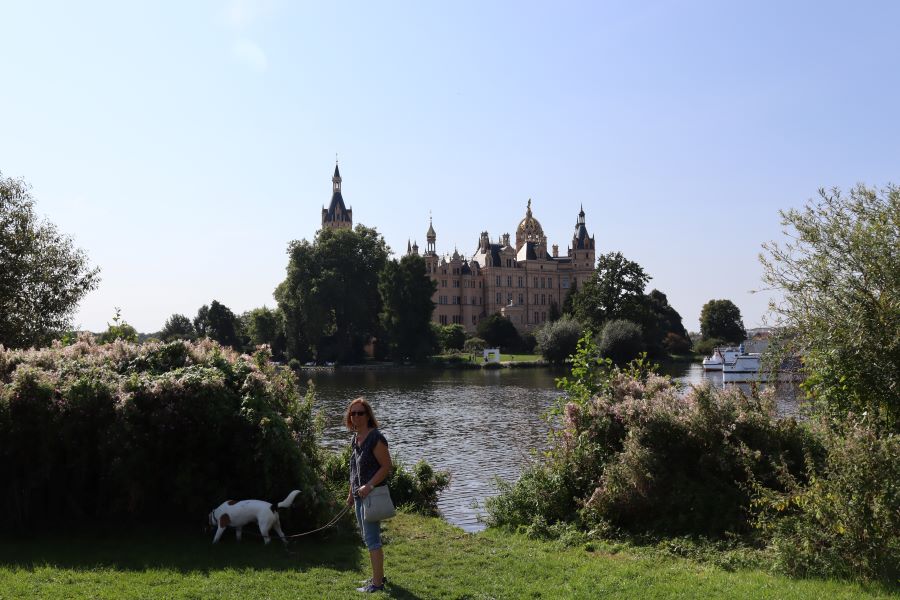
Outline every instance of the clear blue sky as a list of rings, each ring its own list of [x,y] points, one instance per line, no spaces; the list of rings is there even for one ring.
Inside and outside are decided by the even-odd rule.
[[[712,298],[730,298],[740,307],[747,327],[761,323],[770,294],[749,292],[760,288],[760,243],[781,237],[778,209],[800,206],[821,187],[895,183],[900,162],[900,3],[882,2],[293,2],[4,2],[0,7],[0,171],[31,182],[39,211],[75,239],[102,270],[100,287],[83,300],[76,324],[102,331],[118,306],[139,331],[157,331],[172,312],[194,316],[201,305],[216,299],[238,312],[274,303],[271,292],[284,276],[289,240],[313,237],[330,194],[335,153],[339,153],[344,195],[357,221],[377,228],[396,252],[403,252],[410,237],[423,246],[431,212],[441,252],[472,254],[482,229],[495,238],[516,228],[529,198],[551,244],[568,245],[580,204],[600,252],[620,251],[643,266],[682,316],[688,330],[697,330],[701,305]]]

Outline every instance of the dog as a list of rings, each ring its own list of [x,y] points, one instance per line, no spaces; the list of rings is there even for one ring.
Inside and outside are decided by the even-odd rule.
[[[275,504],[260,500],[226,501],[209,513],[209,525],[217,528],[212,544],[217,543],[228,526],[234,527],[236,531],[236,539],[240,542],[242,535],[242,528],[249,523],[256,522],[266,545],[271,541],[269,533],[273,528],[283,542],[287,545],[287,540],[281,528],[278,508],[289,508],[293,503],[300,490],[293,490],[281,503]]]

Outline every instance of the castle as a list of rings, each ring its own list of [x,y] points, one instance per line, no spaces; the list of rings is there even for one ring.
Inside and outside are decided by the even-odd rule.
[[[571,244],[565,256],[559,256],[558,245],[552,245],[552,254],[547,252],[547,240],[540,222],[533,216],[530,199],[524,217],[518,225],[513,246],[507,232],[496,242],[491,241],[487,231],[481,232],[476,250],[470,259],[462,256],[455,250],[451,256],[438,256],[436,249],[436,233],[431,221],[426,236],[426,248],[423,256],[428,274],[437,285],[433,298],[435,305],[433,321],[442,325],[461,324],[467,332],[474,332],[480,320],[497,312],[509,318],[520,332],[528,332],[546,322],[553,304],[560,309],[570,289],[592,276],[595,262],[595,239],[588,235],[583,207],[578,214]],[[352,228],[352,210],[346,209],[340,190],[341,178],[336,165],[333,181],[333,194],[329,208],[322,211],[322,227]],[[407,253],[419,255],[418,245],[408,243]]]

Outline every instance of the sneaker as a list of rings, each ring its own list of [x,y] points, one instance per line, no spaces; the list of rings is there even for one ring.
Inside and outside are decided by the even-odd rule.
[[[366,586],[373,583],[373,577],[372,579],[371,577],[361,582],[360,582],[362,586]],[[388,583],[388,578],[385,576],[383,576],[383,580],[382,585],[384,585]]]
[[[367,585],[362,587],[356,588],[356,592],[367,593],[372,593],[376,592],[383,591],[385,587],[384,584],[380,585],[375,585],[374,583],[370,583]]]

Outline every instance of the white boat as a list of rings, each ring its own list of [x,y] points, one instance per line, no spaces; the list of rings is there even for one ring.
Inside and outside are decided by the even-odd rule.
[[[725,360],[722,366],[723,378],[723,382],[749,382],[753,381],[762,382],[766,382],[768,377],[768,373],[760,370],[761,360],[761,353],[745,353],[743,343],[739,348],[739,353],[730,360]]]
[[[712,355],[703,359],[702,362],[703,369],[706,371],[722,371],[725,363],[733,361],[741,352],[740,348],[728,347],[721,348],[715,347]]]

